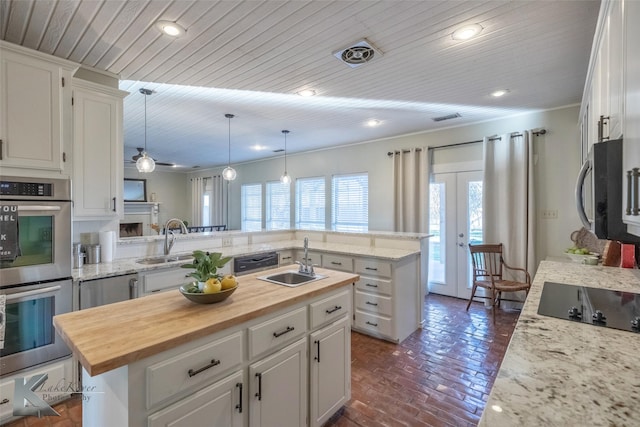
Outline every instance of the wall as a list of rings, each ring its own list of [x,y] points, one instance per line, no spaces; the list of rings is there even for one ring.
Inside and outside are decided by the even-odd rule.
[[[549,255],[561,255],[564,250],[572,244],[569,237],[571,231],[581,228],[574,206],[574,186],[580,164],[579,152],[578,105],[552,110],[535,112],[472,125],[363,143],[345,147],[288,155],[287,164],[289,174],[294,178],[362,172],[369,172],[369,229],[377,231],[393,231],[392,161],[387,155],[388,151],[413,147],[437,146],[477,140],[487,136],[530,129],[545,128],[548,134],[534,138],[536,161],[537,249],[539,261]],[[233,166],[238,170],[238,178],[230,184],[230,229],[240,228],[240,189],[242,184],[278,180],[283,171],[283,157]],[[481,143],[457,149],[443,149],[434,151],[434,161],[439,164],[481,159]],[[558,210],[558,219],[541,219],[541,210]],[[220,170],[209,170],[192,174],[192,176],[207,176]],[[295,133],[292,131],[291,143],[295,146]]]

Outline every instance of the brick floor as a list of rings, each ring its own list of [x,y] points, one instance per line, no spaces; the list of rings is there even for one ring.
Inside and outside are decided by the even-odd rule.
[[[480,303],[473,303],[468,313],[465,309],[466,301],[432,294],[426,297],[424,309],[426,323],[424,328],[415,332],[399,345],[378,340],[356,332],[352,332],[352,398],[324,427],[450,426],[464,427],[477,425],[518,317],[518,313],[499,310],[496,314],[496,325],[492,324],[490,312]],[[6,425],[6,427],[81,427],[81,401],[79,396],[53,406],[61,417],[27,417]]]

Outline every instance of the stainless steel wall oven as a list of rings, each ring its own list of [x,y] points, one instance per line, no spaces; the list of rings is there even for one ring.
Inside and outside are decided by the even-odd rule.
[[[52,316],[72,311],[71,250],[71,188],[69,179],[31,178],[0,176],[0,291],[5,307],[0,323],[4,326],[4,348],[0,350],[0,376],[5,376],[22,369],[68,356],[71,352],[54,330]]]

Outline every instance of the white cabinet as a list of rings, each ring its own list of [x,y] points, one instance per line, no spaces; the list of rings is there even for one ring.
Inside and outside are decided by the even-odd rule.
[[[621,177],[623,188],[623,205],[622,209],[624,222],[628,225],[628,232],[640,236],[640,213],[638,209],[640,204],[639,196],[640,192],[640,142],[640,49],[639,45],[640,35],[640,27],[637,22],[640,18],[640,2],[634,1],[628,1],[624,3],[625,31],[624,49],[625,55],[625,114],[623,148],[623,177]]]
[[[337,270],[349,272],[353,272],[353,264],[354,262],[352,257],[342,255],[328,254],[323,254],[322,259],[322,267]]]
[[[22,169],[36,169],[60,172],[64,170],[65,152],[65,139],[70,139],[71,105],[71,77],[77,66],[76,64],[8,43],[0,41],[0,163],[4,173],[10,173],[6,168],[17,168],[19,174]]]
[[[242,395],[243,391],[242,384],[243,378],[242,371],[238,371],[228,377],[198,391],[186,398],[148,417],[148,427],[178,427],[209,426],[242,427],[243,423],[242,404],[243,400]]]
[[[154,270],[139,272],[138,275],[138,296],[143,296],[158,292],[170,290],[176,290],[182,285],[194,280],[187,275],[194,270],[181,268],[179,265],[174,267]]]
[[[350,359],[346,356],[350,353],[346,351],[350,346],[350,323],[348,317],[342,317],[342,319],[310,335],[309,361],[310,365],[310,425],[314,427],[320,426],[325,422],[342,406],[350,399],[350,383],[343,380],[350,377]]]
[[[418,259],[412,256],[393,262],[370,258],[355,258],[355,272],[360,275],[360,279],[355,283],[354,298],[354,320],[353,329],[377,337],[397,342],[402,341],[420,327],[421,317],[421,297],[420,270]]]
[[[281,266],[290,265],[294,263],[294,252],[291,250],[284,250],[286,251],[281,251],[278,253],[279,257],[279,266]]]
[[[124,215],[122,191],[123,181],[123,99],[128,93],[79,79],[73,78],[74,141],[73,146],[73,201],[74,219],[90,219],[120,217]]]
[[[307,415],[307,363],[306,338],[303,338],[283,349],[249,366],[249,376],[250,386],[249,390],[250,404],[249,425],[252,427],[305,426]]]

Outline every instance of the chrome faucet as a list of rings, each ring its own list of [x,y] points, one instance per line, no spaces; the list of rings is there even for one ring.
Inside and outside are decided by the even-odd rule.
[[[304,255],[303,262],[298,261],[294,262],[299,265],[299,273],[308,275],[313,277],[315,274],[312,263],[310,263],[308,256],[308,237],[304,237],[304,245],[303,247],[304,251]]]
[[[178,223],[183,234],[188,234],[188,230],[186,226],[182,220],[176,218],[172,218],[166,222],[164,227],[165,231],[164,248],[164,256],[169,255],[175,240],[175,236],[174,232],[169,229],[170,224],[176,222]],[[171,235],[171,239],[169,241],[169,235]]]

